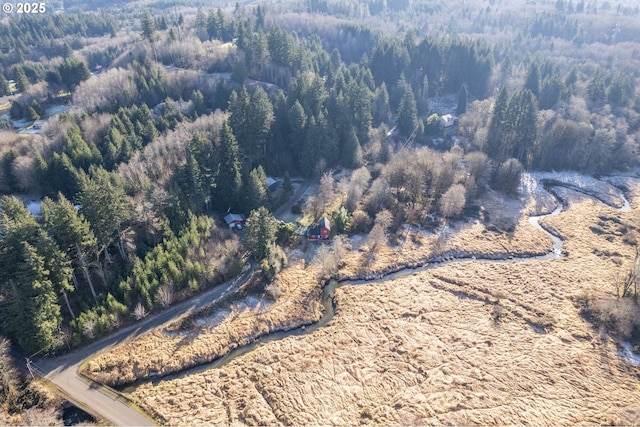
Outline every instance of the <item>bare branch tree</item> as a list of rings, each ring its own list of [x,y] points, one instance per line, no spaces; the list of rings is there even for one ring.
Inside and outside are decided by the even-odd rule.
[[[160,304],[164,308],[168,307],[173,303],[174,299],[174,294],[173,285],[168,284],[160,287],[157,292],[155,297],[156,303]]]
[[[333,176],[332,171],[326,171],[322,176],[320,180],[320,184],[318,193],[318,197],[319,203],[322,207],[323,213],[326,209],[327,205],[331,204],[335,197],[334,184],[334,180]]]
[[[140,320],[144,318],[148,315],[148,313],[144,306],[139,302],[134,309],[132,314],[136,320]]]

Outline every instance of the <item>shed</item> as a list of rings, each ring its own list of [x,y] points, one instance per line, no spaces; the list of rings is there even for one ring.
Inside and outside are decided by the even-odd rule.
[[[245,218],[243,215],[239,214],[229,213],[224,218],[225,221],[230,228],[237,228],[241,229],[243,225],[245,222]]]

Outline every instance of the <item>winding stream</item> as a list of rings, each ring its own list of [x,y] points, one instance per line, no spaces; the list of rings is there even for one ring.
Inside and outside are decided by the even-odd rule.
[[[235,349],[223,356],[212,362],[190,368],[164,376],[138,380],[134,383],[119,389],[125,392],[131,392],[139,385],[149,382],[156,384],[160,382],[211,369],[222,367],[237,357],[250,352],[257,348],[269,342],[283,339],[292,336],[299,336],[312,333],[318,329],[326,326],[334,317],[336,313],[336,306],[334,298],[335,290],[340,287],[385,282],[412,275],[449,264],[468,262],[513,263],[535,260],[542,261],[564,258],[562,238],[540,224],[540,220],[546,217],[560,214],[565,208],[563,201],[555,192],[553,188],[561,187],[582,193],[622,212],[631,211],[631,206],[621,190],[620,197],[623,203],[621,207],[617,206],[609,200],[603,200],[598,193],[590,192],[574,185],[551,180],[540,180],[545,190],[555,197],[557,204],[556,208],[550,213],[533,216],[529,216],[529,223],[534,227],[548,234],[553,242],[551,250],[543,255],[522,255],[518,256],[498,255],[485,255],[439,256],[427,261],[421,266],[400,268],[363,279],[330,280],[323,288],[322,302],[324,314],[319,321],[308,325],[300,326],[290,330],[273,332],[258,338],[250,343]]]

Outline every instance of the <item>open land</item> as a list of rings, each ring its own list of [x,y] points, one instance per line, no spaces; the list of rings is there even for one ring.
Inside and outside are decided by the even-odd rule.
[[[336,315],[327,325],[308,334],[267,342],[221,366],[137,387],[130,395],[163,424],[397,424],[638,424],[640,417],[640,367],[621,357],[619,346],[608,335],[596,329],[579,314],[584,300],[613,297],[615,277],[634,259],[630,231],[621,226],[637,212],[620,212],[574,190],[561,190],[568,209],[556,216],[544,218],[542,224],[563,237],[566,258],[545,261],[535,260],[498,263],[474,261],[448,264],[402,278],[337,288],[334,297]],[[306,322],[319,316],[320,304],[311,304],[319,295],[318,284],[305,288],[307,304],[292,295],[300,291],[297,281],[279,277],[282,295],[273,301],[249,297],[236,309],[210,313],[208,328],[221,340],[245,342],[263,330],[277,329],[301,315]],[[488,232],[481,223],[455,227],[443,251],[474,253],[538,253],[551,246],[550,237],[530,226],[524,216],[510,235]],[[416,233],[421,236],[377,252],[367,268],[382,272],[399,260],[418,260],[433,253],[435,236]],[[150,349],[140,345],[145,342],[155,349],[165,348],[164,358],[181,357],[179,351],[165,344],[172,338],[171,325],[130,342],[128,349],[140,364]],[[339,275],[348,276],[360,274],[367,251],[364,243],[348,254]],[[316,277],[316,271],[302,268],[302,261],[293,261],[292,277]],[[105,366],[123,349],[116,349],[90,362]],[[260,327],[248,325],[241,319],[251,312],[260,312]],[[550,210],[532,208],[530,198],[520,202],[520,210]],[[292,310],[287,301],[297,301],[299,311]],[[221,335],[223,325],[237,334]],[[207,359],[224,347],[217,344],[217,350],[207,352]],[[100,369],[87,369],[94,376]]]

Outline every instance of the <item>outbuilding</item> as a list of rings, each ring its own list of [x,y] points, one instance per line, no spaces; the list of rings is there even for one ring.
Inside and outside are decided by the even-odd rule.
[[[450,114],[446,114],[440,117],[440,121],[441,127],[446,128],[450,127],[456,124],[457,120],[458,119],[454,116]]]
[[[228,213],[224,218],[225,221],[227,225],[231,228],[242,229],[245,222],[245,217],[241,214]]]

